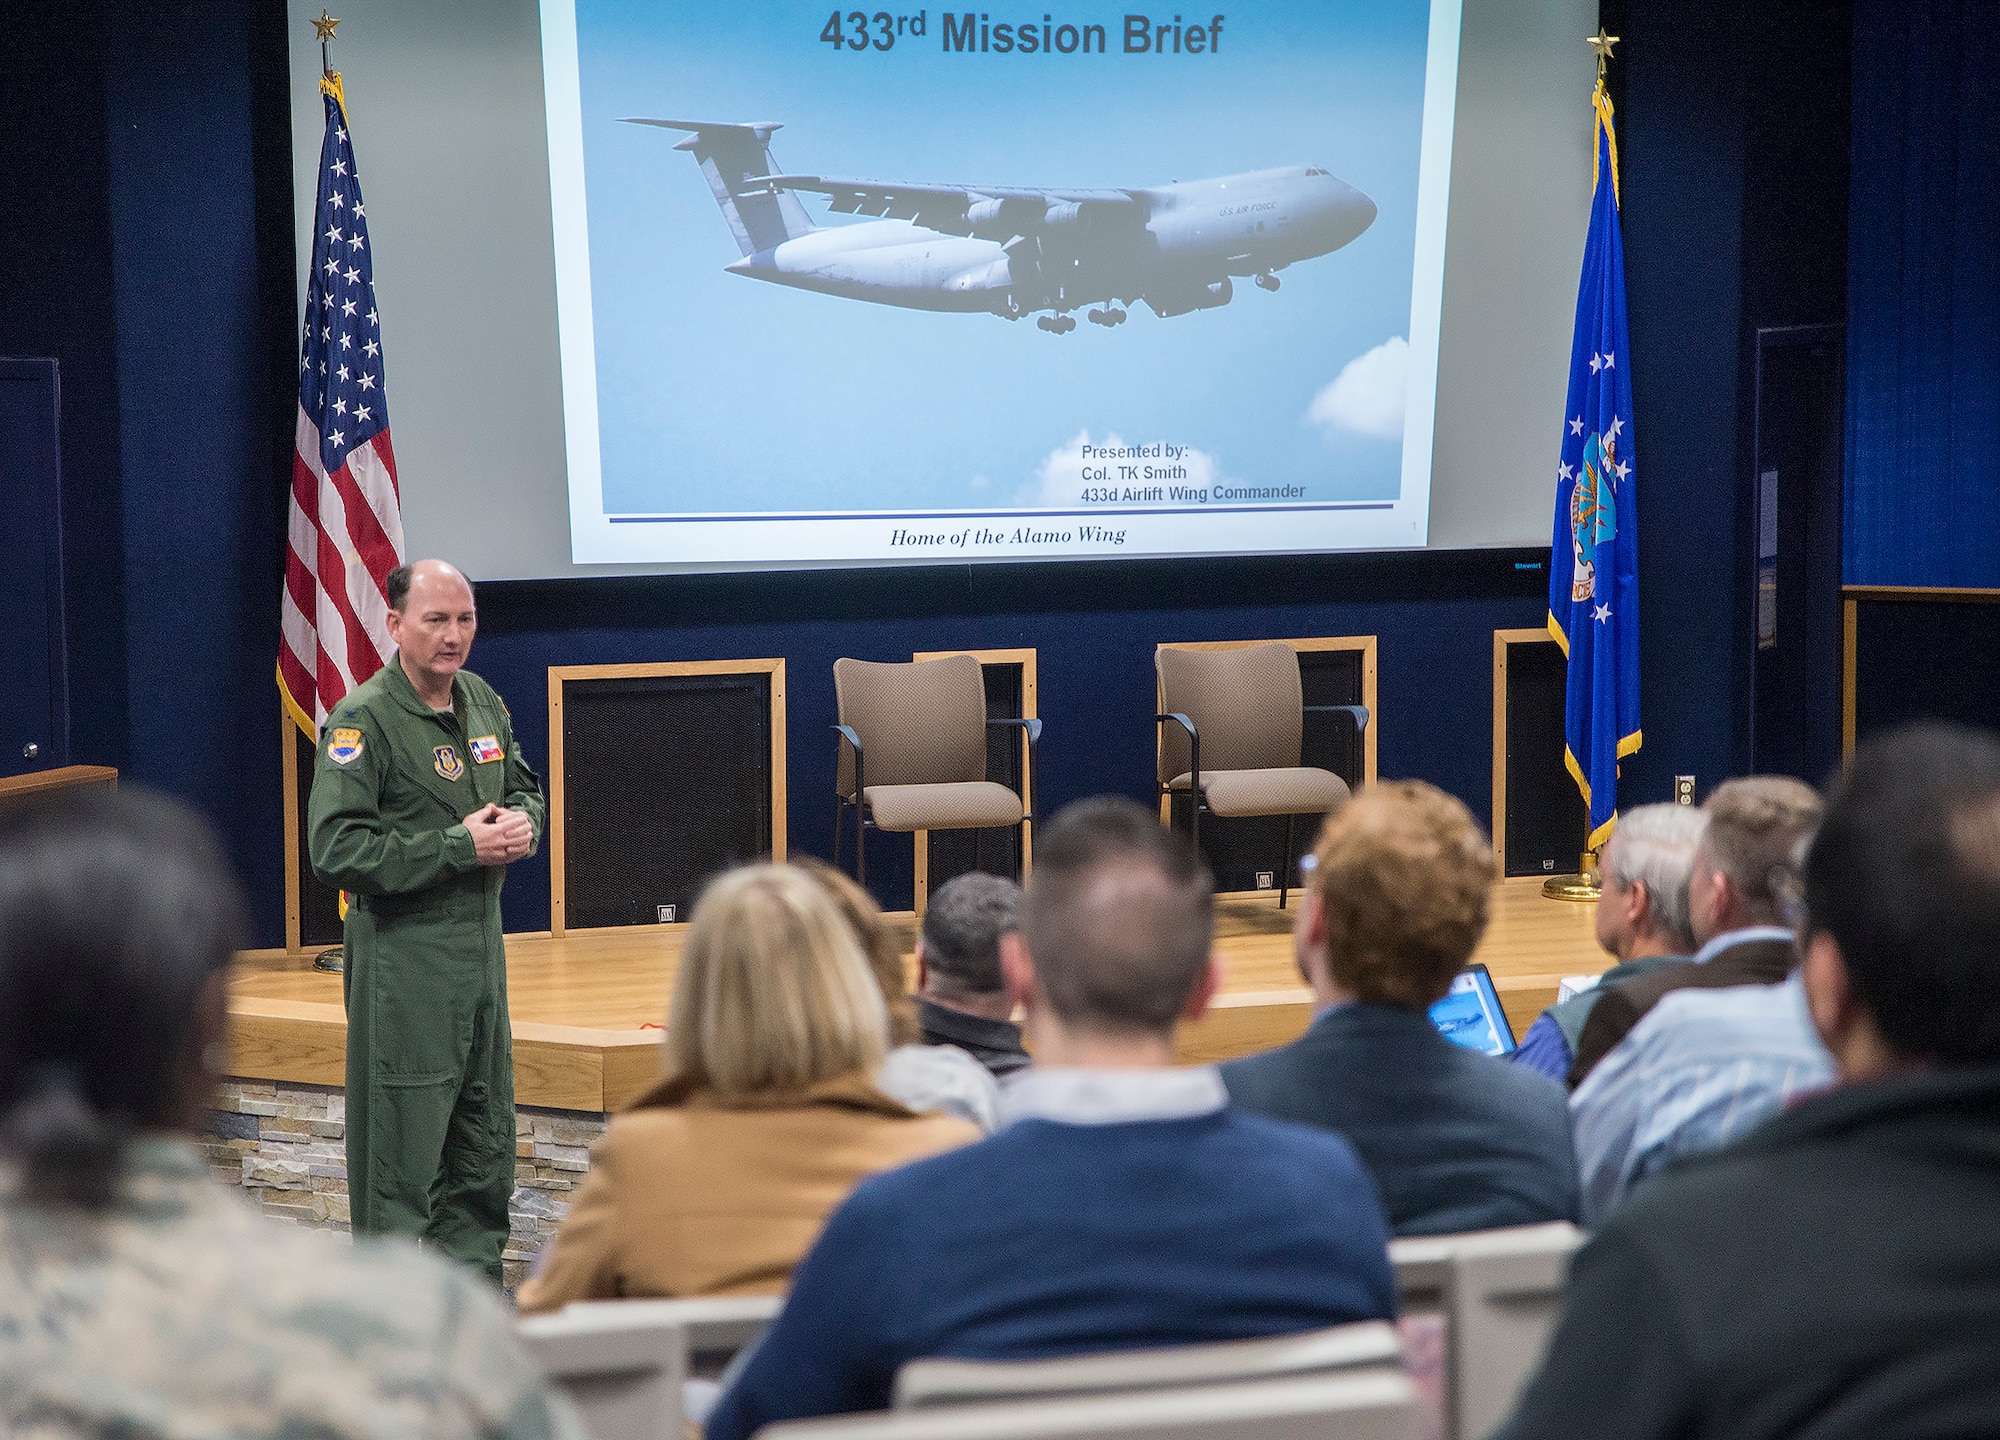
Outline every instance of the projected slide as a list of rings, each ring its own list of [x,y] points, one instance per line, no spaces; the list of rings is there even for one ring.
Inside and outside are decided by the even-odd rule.
[[[744,565],[1218,554],[1422,546],[1426,534],[1458,18],[1458,0],[1273,0],[1220,11],[836,10],[823,3],[657,5],[656,0],[542,0],[542,23],[573,557],[578,562]]]

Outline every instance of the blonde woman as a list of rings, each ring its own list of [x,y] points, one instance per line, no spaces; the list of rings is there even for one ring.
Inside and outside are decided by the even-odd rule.
[[[889,1044],[885,1001],[854,934],[827,890],[796,868],[760,864],[724,875],[710,885],[697,906],[670,1001],[662,1081],[612,1120],[562,1225],[517,1300],[522,1311],[546,1311],[578,1299],[781,1293],[831,1211],[863,1177],[976,1140],[975,1126],[944,1114],[918,1114],[874,1086]]]

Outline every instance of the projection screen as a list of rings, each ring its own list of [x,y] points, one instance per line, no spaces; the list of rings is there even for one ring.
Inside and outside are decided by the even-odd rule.
[[[371,232],[389,404],[411,551],[453,553],[481,578],[991,560],[1240,554],[1546,543],[1570,324],[1589,193],[1590,4],[1500,0],[1304,0],[1182,11],[833,9],[828,4],[527,0],[410,6],[351,4],[336,47]],[[294,42],[295,147],[301,226],[310,225],[321,128],[317,45]]]

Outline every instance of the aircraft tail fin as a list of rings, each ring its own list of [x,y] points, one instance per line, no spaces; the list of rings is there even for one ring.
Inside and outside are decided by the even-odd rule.
[[[794,193],[768,185],[766,178],[779,172],[770,155],[769,136],[782,125],[775,123],[748,124],[633,118],[625,122],[693,132],[674,148],[691,152],[701,169],[743,255],[749,256],[817,229]]]

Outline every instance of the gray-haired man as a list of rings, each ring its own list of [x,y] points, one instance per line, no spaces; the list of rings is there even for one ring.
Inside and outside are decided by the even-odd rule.
[[[1593,1006],[1612,987],[1652,971],[1685,961],[1695,948],[1690,918],[1689,892],[1694,856],[1706,828],[1707,812],[1680,804],[1649,804],[1625,812],[1607,845],[1600,870],[1602,886],[1595,913],[1595,935],[1602,948],[1618,962],[1601,976],[1597,986],[1545,1010],[1531,1026],[1513,1060],[1563,1082],[1573,1065],[1577,1043]]]
[[[1010,880],[976,871],[953,879],[930,897],[917,944],[919,1017],[925,1044],[955,1046],[970,1053],[997,1078],[1005,1077],[1031,1064],[1022,1043],[1020,1026],[1012,1022],[1014,1003],[1006,991],[1000,965],[1000,937],[1019,930],[1022,890]]]

